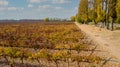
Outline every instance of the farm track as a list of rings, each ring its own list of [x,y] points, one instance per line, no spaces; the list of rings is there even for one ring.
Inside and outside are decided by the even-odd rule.
[[[83,25],[85,24],[81,25],[79,23],[75,22],[75,23],[81,30],[85,35],[86,33],[86,36],[90,39],[97,45],[101,47],[103,51],[104,50],[107,51],[111,56],[112,57],[118,59],[116,60],[120,62],[120,52],[119,54],[120,50],[120,35],[119,37],[120,31],[118,30],[114,31],[110,31],[105,29],[100,28],[90,25]]]

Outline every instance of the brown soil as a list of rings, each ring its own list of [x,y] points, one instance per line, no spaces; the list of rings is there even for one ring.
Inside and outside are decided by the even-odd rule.
[[[101,28],[97,27],[93,25],[90,25],[80,24],[76,22],[74,23],[81,29],[84,34],[85,32],[86,37],[94,42],[94,44],[97,44],[95,45],[99,47],[96,49],[99,49],[103,51],[104,52],[99,53],[99,55],[103,56],[103,55],[109,58],[111,57],[111,60],[114,60],[118,62],[119,64],[120,62],[120,52],[119,54],[120,50],[120,30],[111,31]],[[120,67],[118,66],[112,66],[115,67]]]

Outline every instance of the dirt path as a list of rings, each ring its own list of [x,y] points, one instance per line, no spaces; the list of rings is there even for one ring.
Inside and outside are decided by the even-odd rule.
[[[112,56],[116,58],[120,61],[120,31],[113,31],[113,32],[108,30],[99,28],[91,25],[80,25],[79,23],[75,22],[75,23],[88,37],[103,48],[105,50],[109,52]]]

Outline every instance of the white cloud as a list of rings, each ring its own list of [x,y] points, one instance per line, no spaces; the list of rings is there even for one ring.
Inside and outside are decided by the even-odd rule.
[[[56,7],[49,5],[42,5],[41,7],[41,5],[37,8],[49,11],[54,10],[63,10],[65,8],[60,7]]]
[[[0,7],[0,11],[6,11],[4,10],[11,11],[22,10],[24,10],[24,8],[20,8],[12,7]]]
[[[56,10],[62,10],[64,8],[60,7],[55,7]]]
[[[53,4],[57,3],[62,4],[67,3],[71,3],[71,1],[67,0],[52,0],[52,3],[55,3]]]
[[[32,4],[28,4],[28,7],[31,8],[34,6]]]
[[[64,8],[60,7],[58,7],[50,5],[41,5],[36,9],[40,12],[45,12],[50,14],[53,13],[60,11],[62,11],[60,12],[64,11]]]
[[[39,6],[40,9],[50,9],[54,8],[50,5],[42,5],[44,6]]]
[[[50,0],[52,1],[48,0],[27,0],[31,3],[38,3],[43,2],[47,2],[55,4],[57,3],[58,4],[71,3],[71,1],[69,0]]]
[[[0,0],[0,6],[6,6],[10,3],[8,1],[4,0]]]
[[[17,8],[15,7],[9,7],[6,9],[11,10],[17,10]]]
[[[68,18],[70,16],[75,15],[76,11],[75,9],[77,8],[71,7],[70,9],[65,7],[66,6],[62,4],[71,3],[72,3],[71,1],[73,0],[25,0],[27,1],[26,5],[28,6],[22,5],[24,6],[17,7],[17,5],[13,5],[15,6],[9,5],[12,3],[9,3],[9,0],[0,0],[0,10],[1,17],[0,19],[5,19],[3,18],[7,19],[5,18],[10,19],[12,18],[17,19],[28,19],[26,18],[31,19],[29,18],[34,19],[38,19],[46,17],[51,17],[55,18],[53,17],[64,18]],[[1,1],[6,1],[6,3],[1,3]],[[2,5],[4,4],[4,6],[1,6]],[[60,5],[55,5],[58,4]],[[30,8],[31,7],[33,8]]]
[[[0,11],[2,11],[6,9],[7,8],[1,7],[0,6]]]
[[[38,3],[43,2],[48,0],[29,0],[30,3]]]
[[[24,8],[20,8],[20,10],[24,10]]]
[[[6,0],[0,0],[0,11],[9,10],[17,10],[17,8],[15,7],[11,7],[7,6],[9,5],[9,2]]]

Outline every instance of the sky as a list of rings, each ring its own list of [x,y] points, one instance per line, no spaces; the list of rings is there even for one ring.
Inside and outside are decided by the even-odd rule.
[[[0,0],[0,19],[12,19],[16,20],[23,19],[42,19],[47,17],[51,18],[55,18],[68,19],[70,18],[70,16],[76,15],[79,2],[79,0]]]

